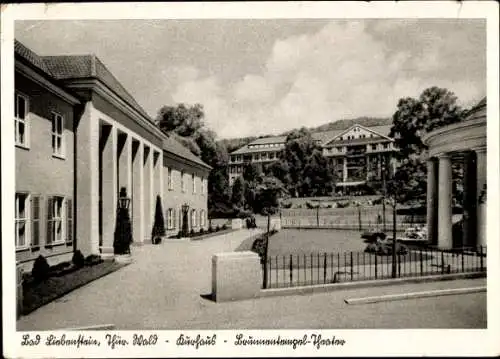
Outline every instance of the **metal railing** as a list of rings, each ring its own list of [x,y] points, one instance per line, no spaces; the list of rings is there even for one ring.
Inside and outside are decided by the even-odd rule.
[[[382,255],[365,252],[344,252],[342,253],[318,253],[271,256],[267,257],[267,266],[268,276],[266,289],[338,283],[347,282],[386,279],[393,278],[392,271],[392,255]],[[451,250],[446,250],[423,248],[410,248],[406,254],[396,254],[396,278],[474,272],[481,272],[486,271],[486,247],[478,247],[476,248],[463,248]],[[265,268],[263,262],[261,267]]]

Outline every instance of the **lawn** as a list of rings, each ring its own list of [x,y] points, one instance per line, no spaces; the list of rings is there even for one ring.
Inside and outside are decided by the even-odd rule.
[[[364,251],[366,245],[361,237],[361,232],[349,230],[311,229],[283,229],[270,238],[268,252],[268,256],[277,256],[293,254],[330,253],[341,253],[353,251],[353,252]]]
[[[103,276],[115,271],[126,265],[112,261],[105,261],[92,266],[86,266],[62,276],[53,276],[39,283],[27,280],[23,288],[23,307],[22,314],[25,315],[46,304],[84,285]]]

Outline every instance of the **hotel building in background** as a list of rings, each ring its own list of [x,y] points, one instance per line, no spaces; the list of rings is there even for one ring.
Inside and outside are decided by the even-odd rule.
[[[71,258],[74,250],[79,249],[84,254],[112,254],[119,188],[125,187],[131,200],[130,211],[134,244],[150,243],[157,195],[161,197],[167,235],[180,231],[183,220],[187,220],[191,229],[207,228],[207,181],[210,167],[175,140],[161,132],[141,107],[99,59],[95,55],[72,56],[40,56],[15,40],[15,178],[15,228],[16,260],[24,269],[31,270],[32,261],[41,254],[52,264]],[[186,203],[189,207],[185,216],[180,210]]]
[[[384,168],[388,168],[386,174],[390,175],[395,172],[397,164],[396,155],[397,149],[394,143],[394,139],[389,136],[391,123],[385,125],[366,127],[360,124],[355,124],[345,129],[312,133],[312,137],[321,148],[324,156],[330,159],[334,170],[336,191],[344,193],[361,188],[369,182],[379,182],[383,180]],[[230,153],[229,174],[229,181],[231,185],[238,176],[242,175],[244,166],[248,163],[268,164],[278,160],[280,152],[285,148],[286,136],[275,136],[255,140],[240,148]]]

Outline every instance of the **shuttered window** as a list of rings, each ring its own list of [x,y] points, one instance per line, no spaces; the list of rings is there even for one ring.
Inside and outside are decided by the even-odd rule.
[[[53,213],[53,198],[49,197],[47,201],[47,212],[46,210],[47,216],[47,229],[46,244],[52,244],[53,238],[53,219],[52,221]]]
[[[66,229],[67,223],[66,224],[67,216],[64,205],[65,201],[64,197],[56,196],[52,197],[49,197],[47,205],[47,245],[55,244],[64,243],[67,239],[66,235],[67,231]],[[72,216],[71,219],[72,222]],[[71,235],[72,238],[72,232]]]
[[[26,193],[16,193],[15,198],[15,243],[17,249],[22,249],[28,247],[29,233],[29,195]]]
[[[66,214],[67,226],[66,231],[67,235],[66,238],[66,242],[68,245],[72,244],[73,240],[73,212],[72,199],[68,198],[66,201]]]
[[[40,195],[31,195],[31,214],[32,212],[31,219],[32,223],[31,244],[32,247],[38,247],[40,244]]]

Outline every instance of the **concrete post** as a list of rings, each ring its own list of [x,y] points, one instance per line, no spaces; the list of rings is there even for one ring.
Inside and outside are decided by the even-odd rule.
[[[437,174],[437,162],[435,158],[431,158],[427,160],[427,227],[428,239],[429,243],[433,245],[437,245],[437,226],[438,222],[437,211],[438,202],[437,181],[438,181]]]
[[[438,244],[439,248],[452,248],[452,179],[451,158],[447,153],[439,156],[439,176],[438,180],[439,186],[438,217]]]
[[[486,147],[474,149],[476,153],[477,158],[476,162],[477,170],[477,190],[476,194],[477,212],[477,246],[486,246],[487,244],[486,215],[486,192],[487,158]]]
[[[262,284],[262,270],[259,255],[253,252],[246,251],[244,252],[230,252],[215,254],[212,258],[212,298],[218,302],[247,299],[254,298],[259,296]]]

